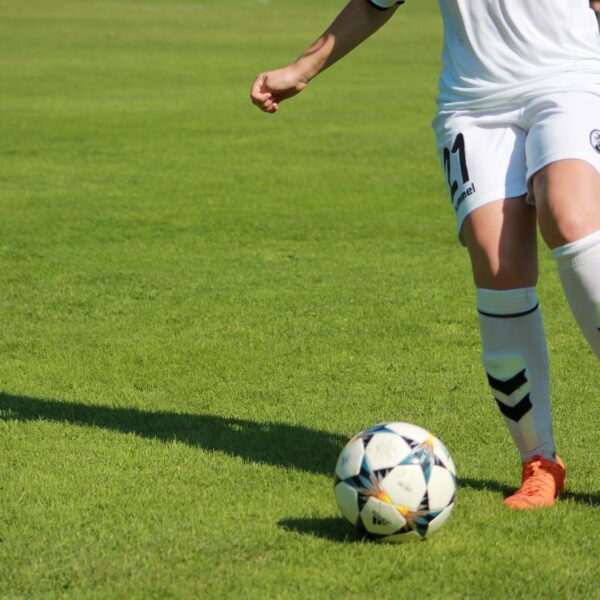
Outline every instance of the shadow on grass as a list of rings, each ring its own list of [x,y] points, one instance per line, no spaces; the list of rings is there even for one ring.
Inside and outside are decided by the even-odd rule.
[[[501,493],[503,497],[507,497],[515,491],[515,488],[492,480],[465,478],[459,477],[458,484],[459,488],[468,488],[479,491],[488,491]],[[571,501],[593,507],[600,507],[600,494],[594,493],[587,493],[566,491],[560,495],[561,500]]]
[[[278,522],[278,526],[287,531],[293,532],[338,542],[363,544],[368,543],[373,543],[373,541],[363,536],[352,528],[342,517],[330,517],[328,518],[310,518],[284,519]]]
[[[177,441],[207,450],[219,451],[251,461],[333,476],[333,470],[339,453],[347,441],[341,436],[330,433],[282,423],[259,423],[249,420],[229,419],[213,415],[187,414],[143,411],[135,409],[88,405],[71,402],[62,402],[17,396],[0,393],[0,419],[7,421],[46,421],[101,428],[165,442]]]
[[[354,531],[340,515],[340,517],[318,518],[287,518],[278,522],[279,527],[287,531],[293,532],[338,542],[364,544],[374,541],[361,535],[358,531]],[[470,489],[478,491],[488,491],[501,494],[504,498],[514,493],[514,488],[493,480],[466,478],[459,478],[458,482],[459,494],[461,489]],[[593,494],[573,492],[561,493],[561,499],[593,507],[600,507],[600,494]],[[460,504],[460,494],[457,500]]]
[[[342,517],[331,517],[327,518],[290,518],[279,521],[278,526],[287,531],[343,543],[353,543],[358,544],[373,543],[374,541],[361,535],[358,531],[353,530]],[[460,478],[458,482],[459,489],[469,488],[478,491],[489,491],[502,494],[503,497],[507,497],[514,492],[514,488],[496,481],[467,478]],[[574,492],[561,493],[561,499],[593,507],[600,507],[600,495]]]
[[[165,442],[177,441],[203,449],[219,451],[251,461],[332,476],[337,456],[347,441],[343,436],[282,423],[259,423],[249,420],[229,419],[213,415],[206,415],[143,411],[135,409],[106,407],[16,396],[0,393],[0,419],[7,421],[47,421],[102,428]],[[281,521],[282,527],[316,535],[322,530],[329,539],[351,539],[352,533],[341,519],[299,520]],[[459,488],[497,492],[506,497],[513,492],[513,487],[491,480],[459,477]],[[600,493],[565,492],[561,499],[600,508]]]

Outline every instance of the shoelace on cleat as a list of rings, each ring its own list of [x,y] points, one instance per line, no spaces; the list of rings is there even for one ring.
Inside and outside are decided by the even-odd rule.
[[[541,460],[537,460],[533,459],[523,467],[523,482],[521,487],[516,493],[520,495],[536,495],[543,490],[554,495],[556,484],[552,471],[553,463],[547,463],[546,469]],[[542,476],[537,476],[540,471]]]

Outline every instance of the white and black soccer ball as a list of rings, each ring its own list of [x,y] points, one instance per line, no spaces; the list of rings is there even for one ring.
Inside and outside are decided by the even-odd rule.
[[[428,431],[415,425],[401,422],[389,422],[376,425],[356,435],[341,452],[336,467],[335,494],[338,505],[344,517],[360,531],[371,537],[393,542],[425,539],[439,529],[448,517],[453,507],[456,493],[456,471],[452,458],[443,444]]]

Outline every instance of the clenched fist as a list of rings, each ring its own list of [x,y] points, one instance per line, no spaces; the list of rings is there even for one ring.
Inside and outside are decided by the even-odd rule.
[[[277,111],[281,102],[298,94],[305,88],[308,82],[298,71],[292,64],[290,66],[280,69],[263,73],[258,75],[251,89],[251,98],[253,103],[263,111],[269,113],[273,113]]]

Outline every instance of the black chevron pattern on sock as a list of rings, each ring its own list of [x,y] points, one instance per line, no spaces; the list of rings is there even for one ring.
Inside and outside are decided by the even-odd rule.
[[[528,393],[523,399],[514,406],[509,406],[495,398],[500,410],[504,416],[516,422],[520,421],[523,416],[532,409],[532,404]]]
[[[495,390],[509,396],[521,387],[527,380],[525,373],[525,369],[524,369],[506,381],[498,380],[488,373],[487,374],[489,385]]]

